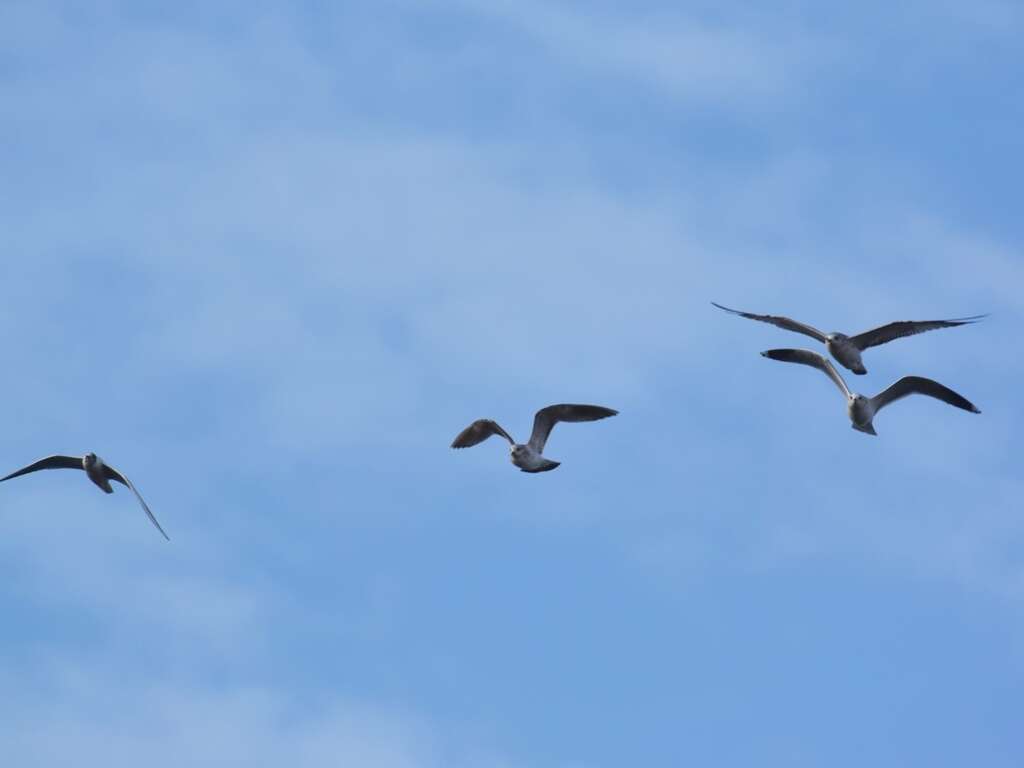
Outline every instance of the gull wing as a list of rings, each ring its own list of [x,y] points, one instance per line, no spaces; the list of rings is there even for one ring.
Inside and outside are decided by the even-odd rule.
[[[597,420],[616,415],[618,411],[601,406],[581,404],[558,404],[543,408],[536,413],[533,428],[529,442],[530,447],[539,453],[543,451],[545,444],[554,425],[559,422],[584,422]]]
[[[504,429],[494,421],[489,419],[480,419],[475,421],[462,431],[451,444],[451,448],[466,448],[479,444],[493,435],[499,435],[505,438],[509,443],[514,445],[514,441]]]
[[[975,413],[980,413],[979,409],[972,403],[958,393],[931,379],[915,376],[908,376],[900,379],[871,399],[876,411],[898,400],[913,394],[925,395],[940,400],[958,408]]]
[[[107,479],[116,481],[128,487],[134,494],[152,523],[168,541],[169,537],[160,525],[144,500],[135,487],[128,478],[109,465],[104,464],[103,469],[104,475]]]
[[[809,350],[797,349],[774,349],[762,352],[761,355],[775,360],[806,365],[816,368],[826,374],[837,386],[848,399],[852,396],[848,386],[829,360],[819,354]]]
[[[48,469],[73,469],[84,470],[81,456],[77,457],[58,455],[53,455],[41,459],[6,476],[0,479],[0,482],[33,472]]]
[[[969,317],[944,320],[922,321],[896,321],[850,337],[849,341],[861,350],[880,345],[896,339],[914,335],[936,329],[954,327],[979,321],[988,315],[978,315]]]
[[[827,341],[826,334],[811,326],[782,316],[762,315],[731,309],[711,301],[713,306],[741,317],[771,324],[786,330],[797,332],[811,337],[823,343]]]

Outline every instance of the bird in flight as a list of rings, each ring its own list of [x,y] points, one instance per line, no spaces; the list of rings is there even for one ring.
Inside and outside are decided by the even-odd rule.
[[[914,335],[935,329],[959,326],[976,322],[987,315],[981,315],[945,320],[921,321],[896,321],[853,336],[848,336],[840,332],[825,333],[809,325],[781,316],[755,314],[732,309],[711,301],[713,306],[733,314],[774,325],[781,328],[809,336],[825,344],[828,351],[841,365],[859,375],[867,374],[861,358],[861,352],[869,348],[883,344],[896,339]]]
[[[95,454],[90,452],[81,457],[54,455],[39,460],[0,479],[0,482],[37,471],[49,469],[73,469],[84,470],[89,479],[106,493],[111,494],[113,490],[110,484],[111,480],[121,483],[132,491],[152,523],[167,540],[170,540],[137,490],[128,478],[112,467],[104,463],[102,459]]]
[[[493,435],[499,435],[507,440],[511,446],[511,462],[523,472],[536,473],[554,470],[561,462],[552,461],[541,455],[554,424],[561,422],[582,422],[593,421],[616,415],[618,411],[601,406],[574,404],[557,404],[540,409],[535,415],[533,429],[529,441],[525,444],[517,444],[509,434],[492,419],[480,419],[472,423],[457,436],[451,445],[452,448],[465,448],[477,445]]]
[[[874,397],[853,393],[830,361],[820,354],[805,349],[773,349],[760,353],[766,357],[779,361],[802,364],[816,368],[826,374],[837,386],[847,399],[847,411],[853,429],[872,435],[877,434],[873,426],[873,419],[877,412],[888,405],[909,395],[918,394],[935,398],[958,408],[975,413],[981,413],[976,406],[958,393],[931,379],[915,376],[907,376],[900,379]]]

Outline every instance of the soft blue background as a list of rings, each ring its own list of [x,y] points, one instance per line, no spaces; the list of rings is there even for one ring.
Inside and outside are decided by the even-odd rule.
[[[14,3],[0,3],[0,333],[4,411],[0,465],[7,472],[47,453],[96,451],[134,480],[173,539],[163,542],[124,488],[108,498],[72,472],[38,474],[0,486],[0,742],[5,766],[280,766],[600,768],[614,766],[1013,766],[1024,764],[1024,529],[1020,392],[1024,273],[1021,207],[1024,7],[996,0],[837,3],[545,3],[528,0],[349,3]],[[978,417],[918,397],[883,412],[876,439],[851,431],[835,388],[816,372],[761,359],[759,350],[813,342],[715,311],[709,300],[855,333],[885,321],[993,313],[983,324],[899,341],[866,354],[869,376],[848,379],[869,395],[908,372],[937,377],[980,405]],[[524,439],[536,407],[559,401],[597,402],[622,410],[614,420],[556,428],[547,450],[563,467],[542,476],[515,472],[498,440],[457,454],[447,444],[470,420],[488,415]]]

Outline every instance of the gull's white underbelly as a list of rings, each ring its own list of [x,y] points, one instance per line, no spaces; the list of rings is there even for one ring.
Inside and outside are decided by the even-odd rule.
[[[867,425],[872,422],[875,411],[871,402],[868,398],[860,399],[852,398],[848,403],[848,414],[851,421],[858,425]]]
[[[826,345],[831,355],[845,367],[852,370],[862,369],[863,365],[860,350],[850,342],[845,340],[831,340]]]
[[[537,470],[546,464],[546,460],[540,454],[533,450],[528,446],[521,446],[525,449],[511,456],[511,460],[514,465],[521,469],[528,470]]]

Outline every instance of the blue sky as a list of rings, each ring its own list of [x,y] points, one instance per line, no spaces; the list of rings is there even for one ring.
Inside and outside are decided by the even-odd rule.
[[[890,3],[570,3],[401,0],[377,3],[6,3],[0,6],[0,340],[5,348],[3,466],[12,470],[46,453],[95,451],[132,477],[173,540],[164,543],[124,489],[107,498],[74,473],[35,474],[0,487],[1,741],[7,765],[476,767],[1021,765],[1019,693],[1024,683],[1024,547],[1019,332],[1024,313],[1024,224],[1019,216],[1024,10],[999,0]],[[829,330],[856,332],[887,321],[992,313],[983,324],[925,335],[869,351],[857,388],[872,395],[903,374],[932,375],[982,408],[976,417],[918,397],[882,413],[873,439],[849,429],[840,397],[821,375],[761,359],[763,348],[806,345],[800,337],[717,312],[708,302],[791,315]],[[546,452],[563,467],[537,477],[516,472],[497,440],[456,455],[447,444],[472,419],[492,416],[522,440],[537,407],[570,400],[619,408],[614,420],[557,427]]]

